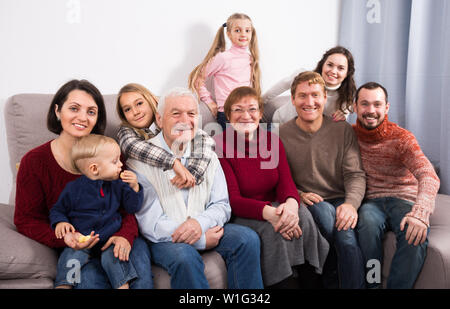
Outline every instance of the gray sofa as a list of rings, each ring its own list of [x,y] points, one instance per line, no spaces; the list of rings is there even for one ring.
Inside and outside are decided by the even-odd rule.
[[[10,160],[10,166],[13,176],[14,187],[11,193],[9,205],[0,204],[0,288],[52,288],[56,272],[57,257],[55,251],[18,233],[13,223],[16,169],[16,165],[27,151],[55,137],[46,129],[45,118],[52,95],[48,94],[19,94],[8,99],[4,111]],[[450,288],[450,196],[438,195],[435,212],[431,217],[431,227],[429,235],[429,244],[427,256],[423,269],[416,283],[415,288]],[[212,288],[227,288],[225,263],[216,252],[208,252],[203,254],[206,276]],[[107,110],[108,122],[105,134],[114,138],[119,125],[119,120],[115,112],[115,95],[104,95]],[[388,273],[395,245],[395,238],[392,233],[387,233],[385,241],[385,257],[382,269],[382,278],[384,283]],[[152,265],[155,288],[170,288],[170,278],[166,271],[156,266]],[[201,103],[200,108],[203,126],[214,121],[207,107]],[[265,115],[266,119],[270,119],[272,115]],[[271,111],[270,106],[265,112]]]

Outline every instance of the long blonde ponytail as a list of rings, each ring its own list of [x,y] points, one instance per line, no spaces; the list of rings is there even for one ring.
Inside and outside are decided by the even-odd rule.
[[[194,68],[194,70],[189,74],[188,83],[188,87],[198,95],[198,91],[197,90],[201,84],[204,80],[204,69],[207,65],[210,60],[217,54],[221,52],[225,51],[226,43],[223,28],[223,26],[221,26],[216,33],[213,43],[211,47],[206,56],[200,64]]]

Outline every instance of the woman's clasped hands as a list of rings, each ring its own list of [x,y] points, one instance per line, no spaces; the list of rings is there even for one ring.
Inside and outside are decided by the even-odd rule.
[[[299,225],[300,219],[298,215],[298,204],[296,200],[291,198],[288,198],[285,203],[280,204],[277,208],[270,205],[266,205],[263,210],[263,218],[270,222],[274,228],[275,232],[279,233],[287,240],[291,240],[295,238],[299,239],[302,234],[302,231]]]

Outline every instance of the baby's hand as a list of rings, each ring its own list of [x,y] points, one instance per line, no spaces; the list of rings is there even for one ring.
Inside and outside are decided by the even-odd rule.
[[[66,222],[58,222],[55,229],[55,236],[59,239],[63,239],[67,232],[75,232],[75,228],[70,223]]]
[[[89,249],[93,247],[100,240],[99,235],[98,233],[94,235],[94,231],[93,231],[88,235],[82,235],[81,233],[77,232],[66,233],[64,237],[64,241],[68,247],[70,247],[74,249],[75,250],[80,250],[88,248]]]
[[[135,173],[129,170],[125,170],[120,174],[120,178],[125,182],[129,184],[132,189],[136,192],[140,191],[139,190],[139,185],[137,179],[137,177]]]

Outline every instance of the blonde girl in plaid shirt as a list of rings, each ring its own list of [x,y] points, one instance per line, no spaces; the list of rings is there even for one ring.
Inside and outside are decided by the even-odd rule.
[[[132,158],[154,166],[161,167],[165,170],[173,168],[176,175],[170,182],[179,188],[187,188],[201,183],[206,169],[214,152],[214,140],[205,132],[199,129],[194,139],[192,157],[188,159],[186,168],[181,164],[180,160],[163,149],[147,141],[158,134],[160,130],[155,123],[155,118],[157,102],[157,98],[145,87],[139,84],[131,83],[122,87],[118,94],[116,108],[118,115],[122,122],[117,135],[119,144],[123,154],[127,158]]]

